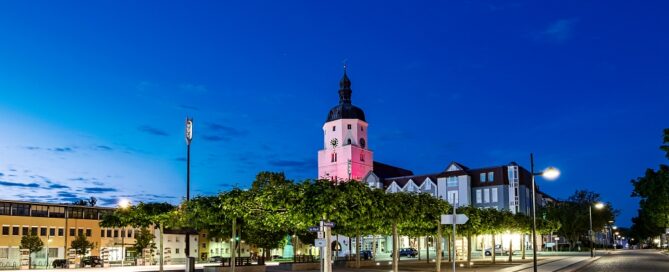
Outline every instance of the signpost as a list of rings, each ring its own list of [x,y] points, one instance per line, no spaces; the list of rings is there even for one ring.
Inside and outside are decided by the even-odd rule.
[[[318,226],[314,226],[307,228],[311,232],[317,232],[318,238],[314,242],[315,246],[320,248],[321,256],[321,263],[320,272],[330,272],[332,271],[331,267],[330,254],[331,247],[329,245],[330,241],[330,229],[336,225],[332,222],[328,222],[321,220]]]
[[[456,260],[455,239],[456,235],[456,225],[465,224],[469,219],[466,215],[462,214],[456,214],[456,209],[457,205],[454,203],[457,203],[456,199],[452,199],[454,200],[452,204],[453,206],[453,215],[441,215],[441,224],[452,224],[453,230],[453,238],[452,242],[453,248],[452,253],[453,251],[452,262],[452,268],[453,272],[455,272],[456,266],[455,264]]]

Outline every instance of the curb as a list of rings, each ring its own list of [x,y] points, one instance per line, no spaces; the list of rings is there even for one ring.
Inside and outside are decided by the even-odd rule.
[[[602,256],[595,256],[597,257],[586,259],[588,260],[581,261],[562,268],[555,271],[566,272],[575,272],[584,267],[598,260]]]

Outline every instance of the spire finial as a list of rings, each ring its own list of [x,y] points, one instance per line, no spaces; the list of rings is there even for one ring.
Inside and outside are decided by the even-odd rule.
[[[350,104],[351,102],[351,88],[350,90],[351,83],[348,77],[347,76],[347,67],[346,60],[344,60],[344,64],[343,67],[344,73],[341,80],[340,81],[340,87],[339,91],[340,101],[341,104]]]

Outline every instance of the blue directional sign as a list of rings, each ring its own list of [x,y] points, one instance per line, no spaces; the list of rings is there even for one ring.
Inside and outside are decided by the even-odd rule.
[[[320,227],[316,226],[312,226],[311,228],[310,226],[308,230],[311,232],[316,232],[320,231]]]
[[[323,222],[323,225],[326,227],[331,227],[331,228],[335,226],[335,223],[331,222]]]

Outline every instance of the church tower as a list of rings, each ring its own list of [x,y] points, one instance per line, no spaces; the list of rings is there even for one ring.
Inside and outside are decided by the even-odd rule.
[[[323,127],[324,136],[323,149],[318,151],[318,179],[328,179],[334,181],[343,181],[354,180],[361,181],[369,172],[373,170],[373,153],[368,149],[367,124],[363,110],[351,104],[351,83],[346,73],[346,67],[344,67],[344,74],[339,84],[339,104],[330,110],[326,121]]]

